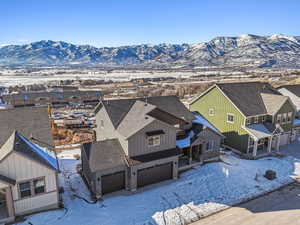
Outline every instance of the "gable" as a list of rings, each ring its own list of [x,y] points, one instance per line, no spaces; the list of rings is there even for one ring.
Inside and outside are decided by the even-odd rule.
[[[295,107],[292,102],[291,102],[288,98],[285,102],[280,108],[276,114],[291,112],[293,112],[294,114],[295,110]]]
[[[219,116],[224,113],[229,112],[242,116],[244,116],[242,112],[233,103],[223,92],[221,89],[216,86],[212,88],[204,94],[197,100],[193,102],[190,106],[190,110],[193,111],[200,112],[200,114],[206,118],[210,123],[211,121],[209,120],[213,118],[208,115],[208,108],[212,108],[218,111],[214,112]]]
[[[38,177],[42,177],[50,174],[55,175],[56,172],[48,167],[37,162],[19,153],[15,152],[14,152],[10,154],[0,163],[0,174],[1,174],[17,181],[22,180],[30,179]]]

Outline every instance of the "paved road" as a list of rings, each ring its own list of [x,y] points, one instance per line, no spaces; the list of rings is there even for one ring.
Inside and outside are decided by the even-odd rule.
[[[300,225],[300,183],[294,183],[279,190],[270,194],[261,197],[240,205],[208,217],[194,223],[191,225]]]

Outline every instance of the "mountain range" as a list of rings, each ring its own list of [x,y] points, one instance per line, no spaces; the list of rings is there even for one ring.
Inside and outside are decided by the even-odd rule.
[[[32,65],[39,66],[59,66],[78,65],[118,67],[163,68],[185,68],[208,67],[247,67],[258,68],[267,67],[300,68],[300,36],[290,36],[277,34],[270,36],[262,36],[246,34],[235,37],[217,37],[208,42],[192,44],[164,44],[152,45],[148,44],[114,47],[103,47],[99,48],[88,45],[76,45],[61,41],[56,41],[46,40],[23,45],[10,45],[0,48],[0,65],[5,66],[17,65],[28,66]]]

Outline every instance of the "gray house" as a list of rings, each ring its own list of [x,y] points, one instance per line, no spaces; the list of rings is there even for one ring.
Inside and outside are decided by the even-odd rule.
[[[20,216],[51,209],[58,208],[59,204],[59,192],[57,175],[58,173],[58,166],[57,161],[53,155],[47,150],[53,143],[51,132],[50,123],[47,112],[47,108],[39,108],[25,107],[6,110],[0,110],[0,123],[1,125],[0,134],[0,222],[12,222],[16,216]]]
[[[293,121],[293,125],[295,133],[298,136],[300,136],[300,84],[296,84],[298,85],[285,85],[277,88],[278,91],[283,95],[289,97],[289,98],[295,106],[296,110],[296,117]]]
[[[186,134],[193,129],[193,123],[197,118],[181,103],[177,97],[172,96],[164,97],[152,97],[145,99],[135,99],[103,100],[96,108],[96,114],[97,128],[95,129],[96,135],[96,141],[92,143],[87,143],[82,146],[82,164],[83,174],[91,190],[96,197],[100,197],[104,194],[115,191],[125,189],[130,191],[134,191],[138,188],[170,179],[177,179],[178,173],[179,162],[184,153],[178,145],[177,139],[181,136],[180,138],[185,138],[184,134]],[[204,140],[196,138],[198,145],[206,143]]]

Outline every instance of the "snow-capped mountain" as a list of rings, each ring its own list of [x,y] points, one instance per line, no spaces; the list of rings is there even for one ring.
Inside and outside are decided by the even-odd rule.
[[[10,45],[0,48],[0,65],[68,65],[75,64],[90,65],[113,66],[128,66],[151,67],[172,67],[176,66],[189,67],[208,67],[212,66],[223,67],[241,66],[258,67],[300,67],[300,36],[289,36],[276,34],[271,36],[260,36],[247,34],[236,37],[217,37],[206,43],[188,44],[179,44],[139,45],[116,47],[106,47],[98,48],[87,45],[76,45],[60,41],[56,42],[52,41],[41,41],[23,45]]]

